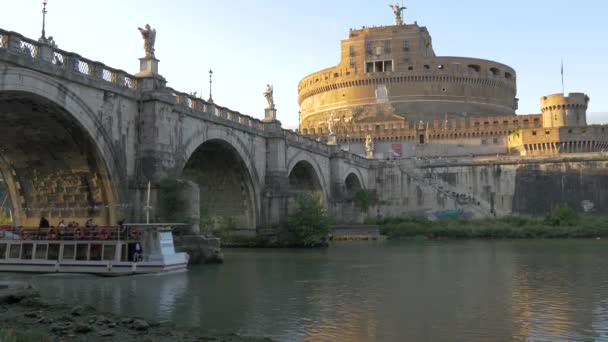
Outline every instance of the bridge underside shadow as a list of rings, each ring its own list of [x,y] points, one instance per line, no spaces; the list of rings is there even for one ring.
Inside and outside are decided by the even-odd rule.
[[[22,92],[1,92],[0,97],[0,174],[4,180],[10,197],[10,204],[16,224],[26,226],[36,226],[41,216],[47,217],[52,224],[56,225],[59,220],[74,220],[82,224],[88,218],[92,218],[99,224],[109,224],[115,216],[112,190],[106,169],[98,154],[94,140],[72,115],[58,105],[40,96]]]
[[[291,213],[297,207],[295,202],[298,196],[306,195],[310,196],[324,206],[326,201],[321,183],[317,174],[313,166],[308,161],[299,161],[293,168],[289,174],[289,192],[291,196],[288,207],[288,211]]]
[[[256,229],[256,202],[252,180],[243,160],[235,149],[228,143],[222,140],[216,139],[205,142],[194,151],[184,168],[182,177],[198,185],[200,193],[200,218],[201,229]]]

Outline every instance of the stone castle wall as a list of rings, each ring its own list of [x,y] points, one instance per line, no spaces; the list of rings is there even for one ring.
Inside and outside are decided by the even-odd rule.
[[[507,65],[483,59],[455,57],[436,57],[432,49],[431,38],[426,29],[415,24],[351,30],[349,39],[342,41],[342,57],[338,65],[306,76],[299,84],[298,88],[301,111],[301,129],[320,129],[333,111],[341,118],[358,120],[369,117],[397,115],[412,121],[442,119],[447,115],[451,118],[465,114],[469,116],[488,116],[513,115],[516,108],[516,75],[514,70]]]
[[[388,162],[383,162],[377,171],[377,184],[378,206],[369,214],[381,217],[432,216],[438,212],[454,209],[460,209],[470,217],[487,217],[513,215],[543,215],[556,206],[568,206],[582,212],[584,203],[592,202],[595,213],[608,214],[608,193],[602,190],[608,188],[608,154],[599,154],[581,154],[567,160],[562,157],[539,157],[469,158]]]

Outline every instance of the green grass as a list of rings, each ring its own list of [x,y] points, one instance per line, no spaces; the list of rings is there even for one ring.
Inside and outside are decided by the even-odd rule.
[[[387,219],[380,221],[381,233],[391,239],[404,239],[418,237],[464,239],[474,238],[491,239],[566,238],[585,238],[608,237],[608,217],[585,215],[580,215],[566,208],[558,208],[543,218],[509,217],[499,219],[477,220],[454,220],[432,221],[424,218],[404,219]]]

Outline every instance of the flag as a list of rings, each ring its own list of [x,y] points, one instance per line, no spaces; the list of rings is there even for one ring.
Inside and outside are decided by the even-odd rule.
[[[562,88],[562,94],[566,93],[565,92],[564,87],[564,71],[563,60],[562,58],[561,65],[561,72]]]

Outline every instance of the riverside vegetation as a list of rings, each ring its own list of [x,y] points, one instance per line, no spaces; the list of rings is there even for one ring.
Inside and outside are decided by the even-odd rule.
[[[216,228],[211,230],[212,234],[221,238],[223,246],[228,247],[320,247],[327,246],[331,222],[326,210],[321,203],[319,199],[312,195],[308,194],[300,194],[296,200],[296,205],[294,211],[289,215],[285,226],[276,226],[265,229],[260,229],[255,236],[245,236],[241,234],[235,229],[236,225],[235,221],[228,218],[220,220]],[[205,222],[200,225],[204,227],[209,224]]]
[[[380,226],[381,234],[385,235],[390,239],[427,238],[454,238],[511,239],[540,238],[587,238],[608,237],[608,217],[596,216],[588,214],[580,214],[570,208],[561,207],[553,210],[544,217],[508,217],[496,219],[464,220],[459,219],[441,220],[434,221],[424,218],[398,219],[390,218],[377,221]]]

